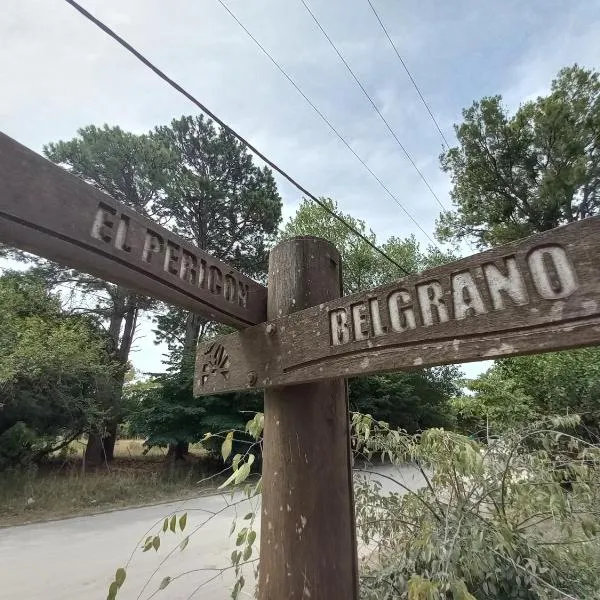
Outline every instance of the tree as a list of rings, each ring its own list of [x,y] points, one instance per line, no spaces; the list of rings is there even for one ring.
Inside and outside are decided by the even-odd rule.
[[[107,350],[107,339],[94,319],[86,316],[68,314],[63,311],[58,296],[50,293],[44,281],[30,273],[9,273],[0,277],[0,382],[0,468],[17,464],[25,460],[38,459],[60,448],[94,427],[103,417],[103,396],[108,388],[107,384],[114,375],[114,368]]]
[[[511,116],[503,106],[501,96],[485,97],[463,112],[463,122],[455,128],[459,144],[441,155],[442,168],[451,175],[453,187],[451,194],[456,209],[442,214],[438,222],[438,237],[443,240],[474,240],[479,247],[493,246],[597,214],[600,208],[600,73],[574,66],[560,70],[547,96],[525,103]]]
[[[159,141],[151,136],[128,133],[119,128],[106,125],[102,128],[91,126],[80,129],[77,136],[71,140],[48,144],[44,149],[46,156],[97,188],[145,215],[156,218],[163,216],[159,203],[173,157]],[[101,464],[105,460],[112,461],[118,423],[122,417],[121,410],[121,399],[123,383],[128,366],[128,359],[140,311],[149,309],[153,305],[153,301],[123,288],[72,270],[67,270],[51,263],[43,262],[41,269],[45,277],[57,284],[73,284],[81,297],[94,297],[98,300],[93,307],[83,307],[88,311],[100,316],[105,320],[111,347],[110,351],[113,358],[121,367],[115,374],[112,383],[112,390],[106,397],[107,420],[95,431],[90,432],[86,453],[86,464],[91,465]]]
[[[336,247],[342,257],[344,294],[356,293],[400,278],[404,273],[369,245],[365,240],[358,237],[343,223],[334,217],[313,201],[304,199],[300,205],[295,216],[289,219],[281,234],[281,240],[300,235],[311,235],[327,239]],[[441,254],[438,249],[428,248],[427,253],[422,252],[415,238],[411,236],[403,240],[396,237],[389,238],[381,247],[391,258],[404,267],[406,271],[413,273],[448,261],[451,257]],[[341,214],[336,201],[329,198],[319,199],[332,211],[340,215],[374,245],[377,241],[375,234],[367,228],[365,222],[346,214]]]
[[[451,426],[452,420],[448,399],[458,392],[454,382],[461,372],[455,367],[441,367],[432,369],[354,379],[350,381],[349,396],[352,409],[373,415],[412,432],[431,426]],[[287,222],[280,237],[285,239],[299,235],[312,235],[325,238],[335,245],[341,255],[344,293],[355,293],[398,279],[402,276],[397,267],[376,251],[365,241],[351,232],[349,228],[316,203],[304,199],[295,216]],[[412,236],[405,239],[391,237],[382,246],[385,252],[410,272],[416,272],[448,261],[450,257],[442,254],[436,249],[429,248],[427,252],[422,252],[416,239]],[[367,229],[365,223],[343,213],[343,218],[373,243],[378,243],[375,234]],[[322,202],[332,211],[340,214],[337,204],[333,199],[321,198]]]
[[[386,421],[394,427],[399,427],[410,433],[415,433],[433,427],[453,428],[454,424],[453,413],[447,401],[460,393],[456,383],[460,375],[459,369],[455,365],[438,368],[352,379],[349,385],[350,410],[372,415],[379,420]]]
[[[516,357],[499,360],[487,372],[467,384],[473,395],[456,399],[453,403],[458,413],[459,421],[471,433],[485,428],[489,418],[493,434],[515,428],[548,415],[573,413],[581,416],[580,435],[593,440],[600,439],[600,348],[585,348],[584,349],[549,353],[541,355]]]
[[[216,127],[210,120],[203,117],[184,116],[172,121],[171,125],[157,128],[152,137],[176,158],[168,173],[165,198],[160,202],[163,212],[169,216],[169,227],[187,240],[253,278],[265,281],[269,246],[273,240],[281,217],[281,201],[271,169],[256,166],[251,155],[230,133]],[[170,352],[169,363],[172,381],[160,377],[160,391],[155,396],[156,406],[161,405],[162,418],[146,431],[152,440],[167,436],[172,440],[174,431],[180,431],[181,441],[195,439],[205,431],[196,429],[198,423],[192,420],[182,429],[177,415],[189,410],[200,416],[200,406],[215,416],[233,409],[224,397],[221,403],[194,399],[192,393],[193,368],[197,343],[202,337],[226,330],[193,313],[169,307],[156,317],[157,339],[167,342]],[[171,410],[174,423],[166,414]]]

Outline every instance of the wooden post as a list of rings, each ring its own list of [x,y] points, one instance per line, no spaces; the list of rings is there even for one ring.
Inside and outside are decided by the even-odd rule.
[[[346,386],[343,378],[322,382],[296,385],[266,391],[264,408],[263,483],[260,558],[259,599],[264,600],[324,599],[356,600],[358,596],[357,558]],[[281,243],[272,250],[270,257],[267,313],[270,320],[339,297],[341,293],[341,261],[338,251],[327,241],[311,237],[298,237]]]

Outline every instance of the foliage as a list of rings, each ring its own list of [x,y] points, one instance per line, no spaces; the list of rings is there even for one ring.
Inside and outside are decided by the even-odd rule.
[[[349,385],[349,394],[350,406],[353,411],[375,415],[379,419],[413,433],[432,427],[451,427],[454,423],[453,416],[448,401],[458,393],[456,382],[460,375],[459,369],[453,366],[400,373],[351,379]]]
[[[78,130],[78,134],[74,139],[47,144],[43,150],[47,157],[90,184],[141,213],[156,219],[165,219],[160,202],[175,158],[161,142],[151,136],[125,132],[120,127],[102,127],[88,126]],[[72,287],[77,307],[102,318],[110,338],[112,356],[122,367],[114,373],[112,391],[105,397],[105,409],[111,417],[89,436],[86,463],[92,465],[112,460],[118,423],[123,417],[122,388],[134,335],[140,312],[151,309],[157,302],[120,287],[81,273],[42,260],[39,268],[48,281]]]
[[[600,496],[600,449],[563,431],[578,424],[578,417],[564,417],[505,433],[500,441],[488,446],[454,433],[434,428],[414,438],[364,415],[354,414],[353,427],[358,447],[374,457],[381,455],[399,466],[411,462],[420,468],[425,487],[411,492],[401,480],[391,477],[398,491],[384,492],[379,482],[359,481],[355,494],[359,536],[372,552],[362,576],[361,597],[365,599],[457,600],[597,598],[600,587],[600,573],[597,568],[600,552],[600,514],[597,509]]]
[[[192,379],[190,375],[175,372],[156,376],[147,381],[138,381],[125,385],[125,394],[130,408],[129,423],[131,433],[145,437],[147,446],[168,446],[182,441],[192,443],[202,440],[206,432],[215,433],[228,430],[243,431],[247,420],[247,412],[253,413],[262,408],[262,394],[250,391],[211,396],[195,399],[192,392]],[[207,450],[217,454],[219,448],[210,438],[203,443]],[[238,435],[236,439],[243,443],[243,436]]]
[[[412,432],[434,426],[450,426],[452,422],[448,399],[458,393],[454,382],[461,375],[457,367],[440,367],[442,368],[354,379],[350,381],[350,403],[354,410],[371,414]],[[298,235],[311,235],[325,238],[335,245],[342,257],[344,290],[346,294],[360,292],[375,286],[399,279],[402,274],[386,259],[320,206],[311,201],[303,200],[295,216],[288,221],[282,233],[282,238],[286,239]],[[382,246],[387,254],[412,273],[449,261],[450,257],[430,247],[424,254],[414,236],[404,239],[392,237]],[[376,236],[372,231],[368,231],[364,222],[346,214],[341,214],[335,201],[327,198],[321,198],[325,205],[334,212],[340,215],[373,243],[377,244]]]
[[[473,394],[452,401],[463,429],[470,433],[484,430],[488,419],[493,425],[495,434],[549,414],[561,414],[571,412],[582,415],[578,435],[592,441],[600,439],[600,350],[595,348],[584,349],[510,358],[497,361],[489,371],[467,384]]]
[[[600,205],[600,73],[574,66],[560,70],[547,96],[522,104],[511,117],[504,107],[500,96],[486,97],[463,111],[463,123],[455,127],[459,145],[441,155],[442,168],[451,175],[453,187],[451,194],[455,207],[455,211],[443,213],[438,223],[438,237],[443,240],[473,239],[479,247],[492,246],[598,214]]]
[[[66,314],[61,308],[59,298],[48,291],[43,281],[29,273],[7,273],[0,278],[0,386],[0,468],[13,465],[25,460],[42,457],[90,429],[102,416],[102,397],[115,368],[108,356],[106,340],[93,320],[85,317]]]
[[[368,243],[351,232],[348,227],[312,201],[304,199],[300,205],[295,216],[289,219],[280,235],[283,240],[294,236],[307,235],[317,236],[328,240],[336,247],[342,257],[344,294],[356,293],[400,278],[404,273],[371,247]],[[389,256],[411,273],[417,272],[449,261],[451,256],[443,255],[436,248],[428,248],[424,254],[415,238],[411,236],[403,240],[396,237],[389,238],[381,247]],[[373,231],[367,230],[365,222],[340,212],[336,201],[329,198],[321,198],[322,202],[332,211],[338,214],[374,244],[378,243]]]
[[[271,170],[254,165],[252,154],[228,132],[216,127],[212,121],[201,115],[196,117],[186,116],[173,120],[170,125],[156,128],[153,138],[166,147],[176,160],[169,170],[165,196],[161,203],[162,210],[169,216],[169,227],[184,238],[253,278],[265,280],[269,247],[281,218],[281,202]],[[185,354],[195,347],[199,337],[207,333],[205,322],[180,309],[169,308],[157,317],[157,339],[169,343],[171,352],[170,364],[178,368]]]

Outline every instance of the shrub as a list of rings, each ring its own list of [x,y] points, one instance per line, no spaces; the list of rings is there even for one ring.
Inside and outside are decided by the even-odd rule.
[[[362,575],[361,597],[365,600],[400,598],[412,600],[458,600],[589,598],[600,598],[600,484],[599,471],[600,449],[566,432],[568,427],[577,427],[578,417],[554,419],[550,425],[540,423],[525,430],[508,432],[493,444],[486,446],[464,436],[439,429],[431,429],[419,436],[409,436],[367,416],[355,414],[352,421],[358,448],[370,457],[382,456],[398,465],[413,461],[421,469],[426,485],[417,492],[383,494],[378,483],[362,480],[356,488],[356,506],[359,536],[372,552]]]

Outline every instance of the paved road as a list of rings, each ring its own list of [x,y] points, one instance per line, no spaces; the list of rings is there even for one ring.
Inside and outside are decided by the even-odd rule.
[[[235,542],[227,535],[236,511],[243,517],[250,509],[246,502],[212,515],[226,506],[226,499],[218,495],[180,502],[31,525],[0,529],[0,600],[103,600],[117,567],[123,566],[145,532],[171,511],[188,511],[186,532],[190,532],[208,518],[212,517],[192,538],[183,553],[176,550],[172,558],[159,566],[169,550],[177,546],[183,535],[167,535],[158,552],[136,553],[127,575],[127,580],[118,596],[118,600],[147,599],[158,587],[163,578],[196,569],[213,569],[227,566]],[[157,594],[157,600],[186,600],[202,582],[215,576],[215,571],[206,570],[192,573],[173,582],[164,592]],[[226,600],[230,594],[232,575],[225,574],[204,585],[193,597],[199,600]],[[392,490],[397,486],[384,476],[394,476],[413,490],[423,485],[416,471],[408,466],[399,472],[387,467],[377,467],[384,490]],[[143,594],[139,595],[144,583],[151,580]]]

